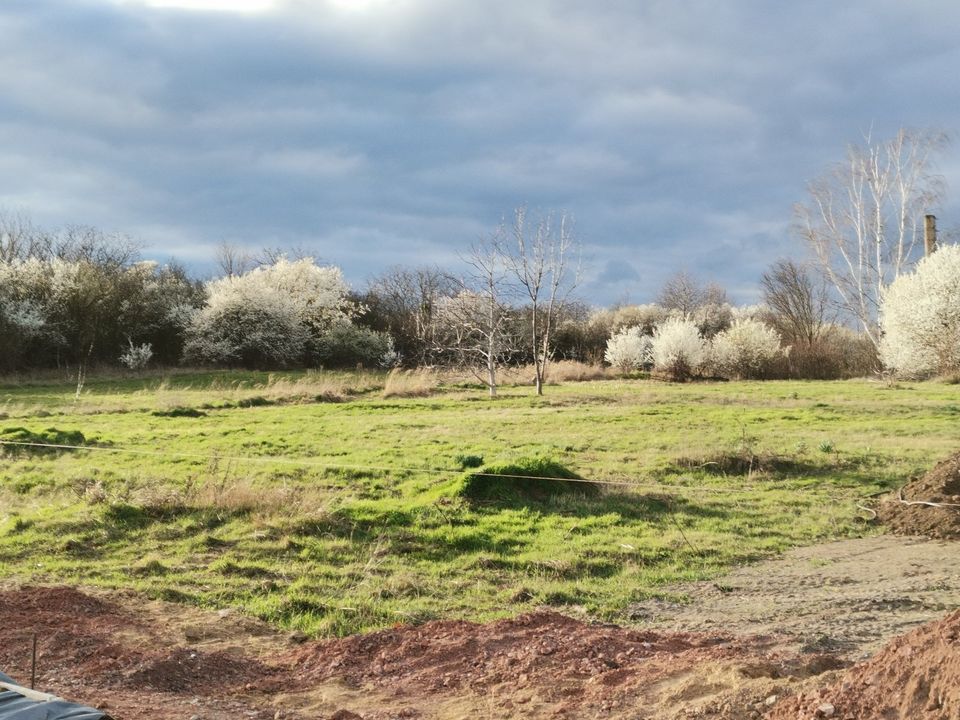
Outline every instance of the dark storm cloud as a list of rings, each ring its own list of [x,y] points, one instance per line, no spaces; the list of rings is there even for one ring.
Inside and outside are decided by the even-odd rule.
[[[373,0],[366,9],[343,10],[343,3],[288,2],[267,13],[198,12],[106,0],[8,0],[0,5],[0,124],[0,205],[24,211],[45,227],[79,221],[134,234],[158,257],[173,256],[207,269],[216,242],[311,247],[323,260],[340,264],[356,283],[394,263],[457,263],[457,253],[520,205],[572,212],[590,261],[584,295],[597,302],[650,299],[664,278],[681,268],[727,285],[736,299],[751,301],[763,267],[780,256],[802,252],[788,234],[792,203],[803,198],[804,185],[867,129],[882,137],[902,126],[957,127],[953,70],[960,58],[953,32],[960,11],[938,2],[812,2],[783,6],[752,0],[724,3],[624,2]],[[956,165],[947,157],[943,170],[954,176]]]

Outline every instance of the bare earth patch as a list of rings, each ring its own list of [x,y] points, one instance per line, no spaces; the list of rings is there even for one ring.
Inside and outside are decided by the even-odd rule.
[[[489,624],[441,621],[334,640],[296,643],[283,634],[231,611],[211,612],[144,599],[134,594],[42,587],[0,589],[0,668],[22,681],[29,679],[29,636],[38,633],[39,661],[38,688],[106,709],[118,718],[336,718],[340,720],[491,718],[706,718],[815,717],[823,703],[833,703],[838,718],[914,717],[870,711],[894,700],[871,696],[879,686],[903,687],[925,703],[922,718],[957,718],[952,675],[941,683],[936,673],[956,670],[959,615],[891,645],[871,661],[843,674],[852,661],[871,655],[892,638],[960,606],[960,557],[948,543],[882,536],[795,550],[780,558],[737,571],[717,582],[689,586],[690,604],[642,603],[629,609],[632,627],[587,623],[546,609]],[[913,712],[903,697],[891,712]]]
[[[796,549],[780,557],[736,570],[716,581],[693,584],[677,589],[690,597],[690,604],[648,601],[627,608],[628,620],[658,628],[708,632],[721,630],[738,634],[778,634],[795,650],[836,651],[857,659],[875,653],[887,640],[960,606],[960,556],[956,544],[913,537],[880,536],[829,543]]]

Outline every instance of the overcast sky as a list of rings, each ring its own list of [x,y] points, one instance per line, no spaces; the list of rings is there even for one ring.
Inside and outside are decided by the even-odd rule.
[[[322,261],[340,265],[357,288],[391,264],[458,264],[457,255],[520,205],[574,215],[586,262],[585,296],[595,303],[650,300],[666,277],[680,269],[725,285],[738,302],[754,301],[759,274],[778,257],[804,254],[789,232],[793,203],[804,198],[805,185],[870,129],[881,138],[903,126],[959,129],[960,3],[929,0],[814,0],[780,4],[764,0],[472,0],[1,0],[0,5],[0,208],[23,213],[45,229],[84,223],[140,239],[149,258],[176,258],[200,273],[210,273],[216,243],[307,247]],[[960,191],[956,146],[940,163],[955,199]],[[960,203],[938,209],[942,226],[957,225]]]

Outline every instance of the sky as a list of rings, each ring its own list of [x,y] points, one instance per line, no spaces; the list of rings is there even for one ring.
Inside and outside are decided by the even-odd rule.
[[[470,244],[488,235],[521,204],[535,213],[566,213],[574,219],[584,261],[580,296],[597,305],[651,301],[666,278],[680,270],[726,287],[735,302],[755,302],[760,274],[779,257],[804,257],[806,250],[790,232],[793,204],[806,198],[806,186],[866,133],[888,138],[901,127],[959,129],[960,4],[934,0],[811,0],[799,3],[740,0],[215,0],[1,0],[0,25],[0,211],[23,214],[43,229],[85,224],[135,237],[147,258],[179,260],[200,275],[213,273],[216,244],[299,248],[342,269],[356,289],[392,265],[438,264],[456,270]],[[941,227],[959,224],[960,162],[955,145],[938,162],[951,190],[939,214]]]

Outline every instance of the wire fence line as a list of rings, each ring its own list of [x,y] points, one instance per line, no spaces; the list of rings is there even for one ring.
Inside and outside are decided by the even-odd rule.
[[[184,459],[256,464],[282,464],[336,471],[371,471],[455,477],[470,473],[481,476],[509,479],[564,483],[579,483],[598,486],[619,487],[634,491],[685,492],[696,494],[738,495],[777,492],[803,497],[816,496],[842,502],[857,500],[866,501],[877,494],[858,496],[826,495],[821,491],[778,486],[771,483],[763,485],[751,484],[733,488],[725,488],[603,479],[562,478],[525,474],[499,473],[485,473],[480,470],[473,471],[468,468],[450,468],[333,463],[315,458],[277,455],[263,456],[239,455],[227,455],[216,452],[202,453],[113,446],[79,445],[22,441],[0,440],[0,446],[60,450],[71,452],[109,453],[169,459]]]

